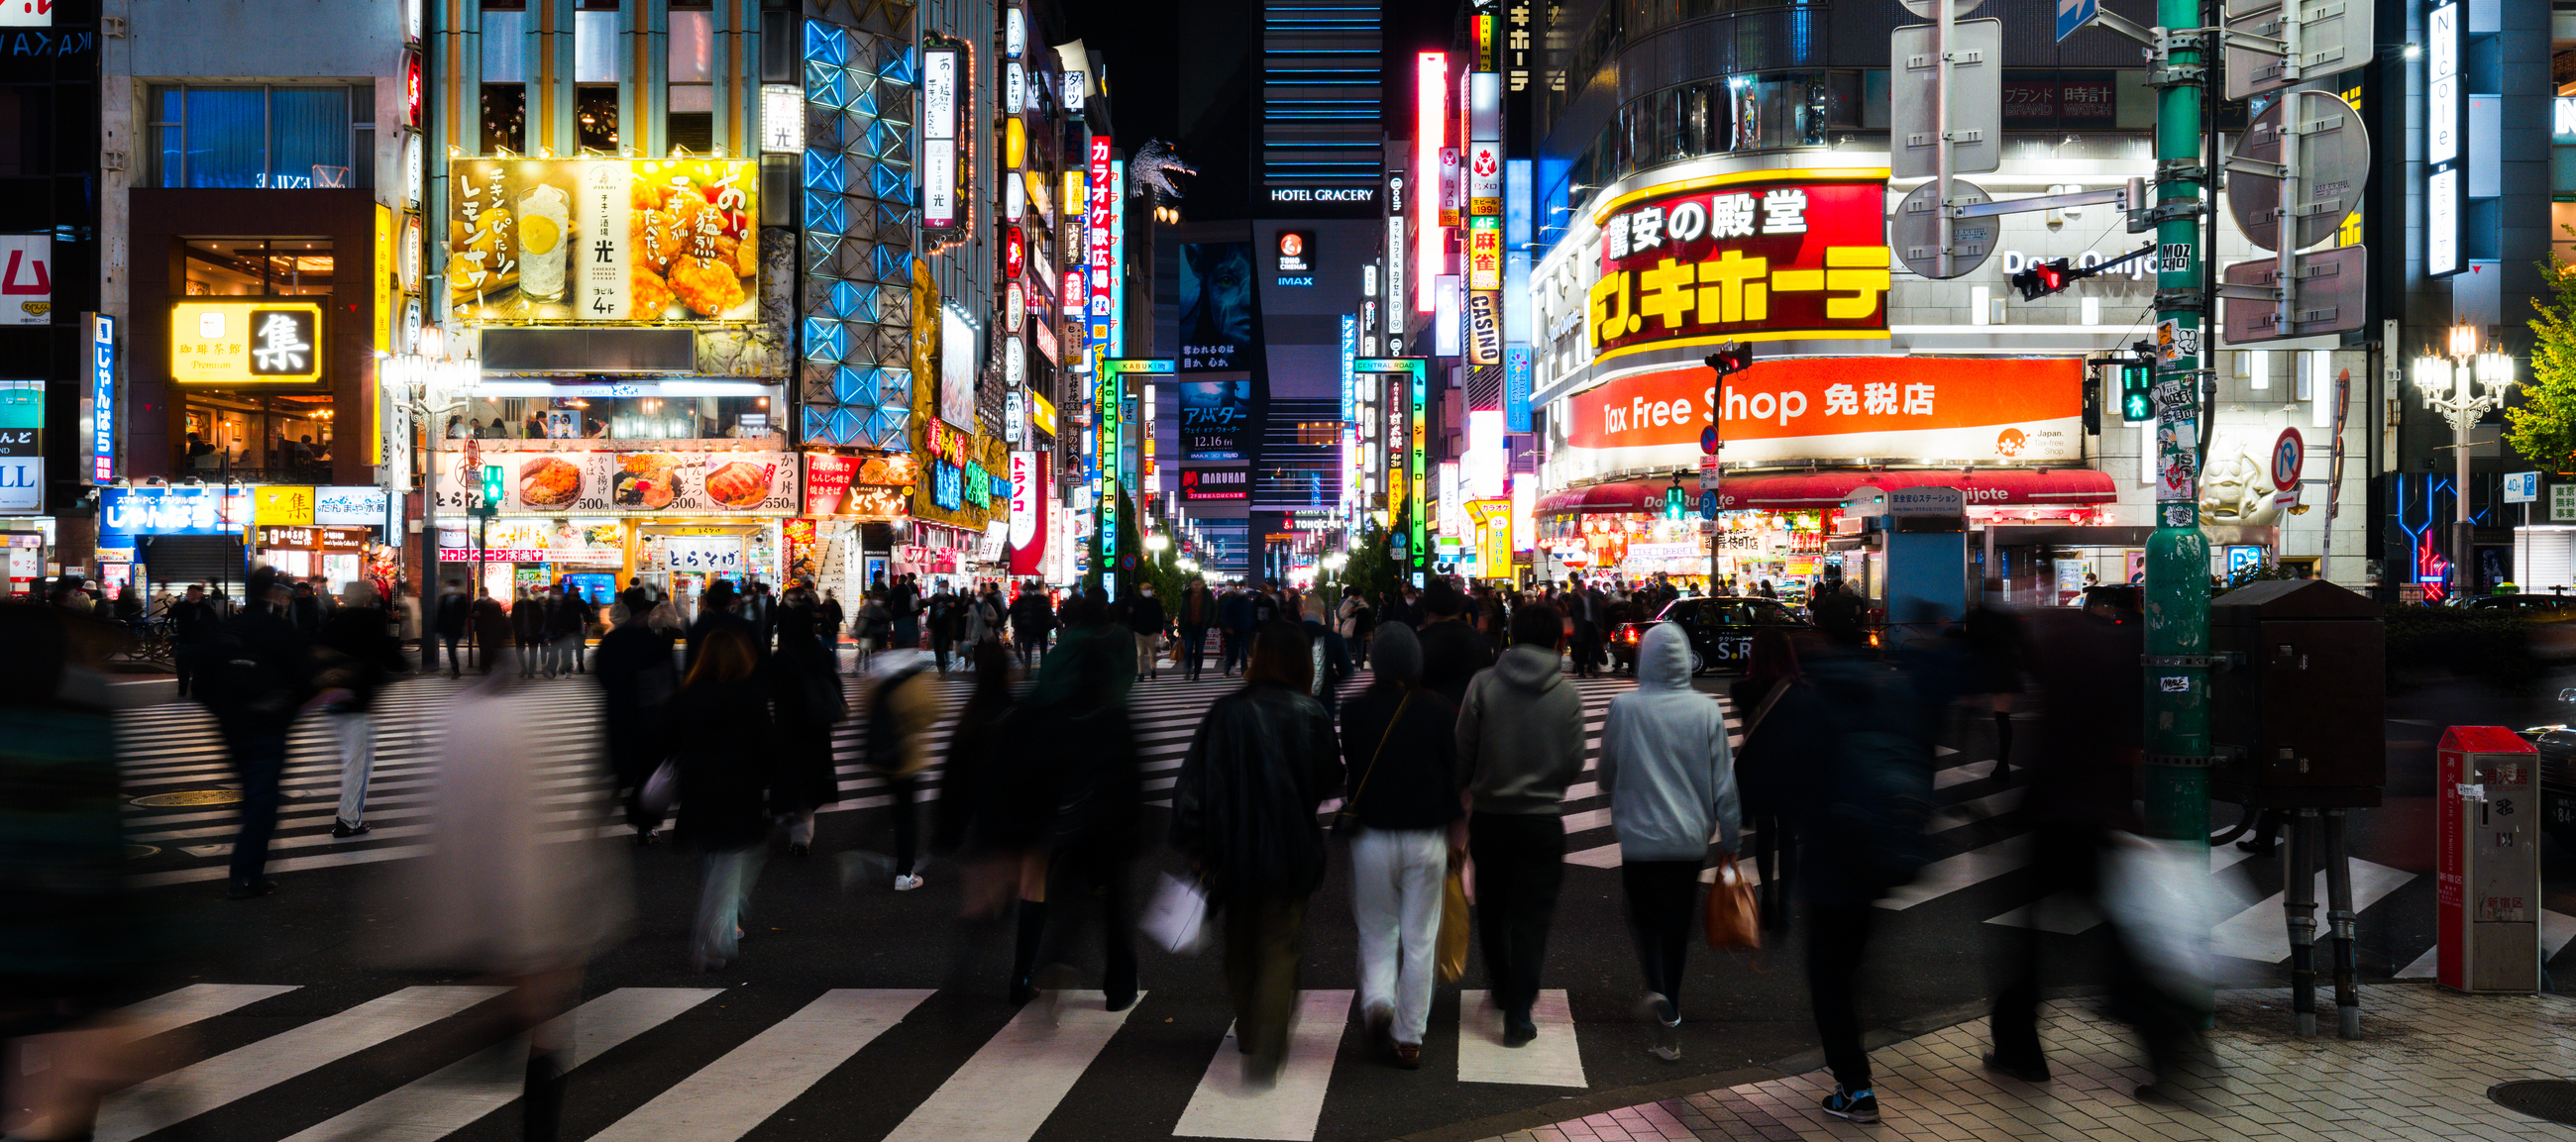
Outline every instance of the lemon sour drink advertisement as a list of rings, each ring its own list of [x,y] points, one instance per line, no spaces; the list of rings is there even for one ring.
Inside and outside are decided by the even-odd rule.
[[[448,242],[444,259],[450,315],[464,321],[503,324],[746,322],[757,319],[759,246],[756,164],[736,159],[535,159],[514,157],[461,159],[452,166]]]

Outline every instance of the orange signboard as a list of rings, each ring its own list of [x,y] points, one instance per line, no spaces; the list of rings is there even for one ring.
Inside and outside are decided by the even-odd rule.
[[[1695,454],[1704,429],[1718,426],[1722,461],[1730,466],[1777,460],[1943,460],[2032,463],[2081,460],[2083,362],[2072,358],[1984,359],[1884,356],[1763,360],[1715,385],[1705,367],[1681,366],[1622,377],[1569,398],[1568,445],[1603,450],[1687,446]]]

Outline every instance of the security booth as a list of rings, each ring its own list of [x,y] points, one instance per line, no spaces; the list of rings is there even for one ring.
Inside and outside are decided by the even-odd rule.
[[[1844,552],[1844,582],[1866,602],[1872,623],[1885,624],[1889,644],[1938,637],[1943,628],[1964,618],[1970,592],[1964,492],[1956,487],[1906,487],[1886,489],[1865,485],[1854,489],[1844,500],[1834,533],[1825,541],[1829,551]]]
[[[2540,970],[2540,819],[2537,800],[2537,748],[2518,734],[2503,727],[2450,727],[2440,741],[2437,782],[2437,981],[2445,988],[2472,993],[2534,994],[2538,991]]]
[[[2327,874],[2329,923],[2340,1032],[2347,1039],[2359,1035],[2357,971],[2353,948],[2355,918],[2347,843],[2347,812],[2380,806],[2385,782],[2385,633],[2378,603],[2327,580],[2268,580],[2222,595],[2211,602],[2211,729],[2214,759],[2213,796],[2244,806],[2244,821],[2217,841],[2233,840],[2262,810],[2280,810],[2284,819],[2284,906],[2292,951],[2293,1013],[2299,1035],[2313,1035],[2316,1028],[2315,872],[2321,865]],[[2158,684],[2157,662],[2148,662],[2149,686]]]

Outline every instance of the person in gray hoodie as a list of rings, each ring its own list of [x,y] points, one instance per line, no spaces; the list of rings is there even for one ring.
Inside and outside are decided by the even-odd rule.
[[[1712,836],[1730,856],[1739,845],[1739,808],[1727,728],[1720,703],[1690,688],[1691,666],[1687,636],[1676,623],[1659,623],[1649,628],[1636,657],[1637,689],[1612,699],[1604,725],[1596,778],[1611,801],[1613,826],[1621,844],[1622,874],[1631,925],[1647,986],[1646,1011],[1655,1028],[1650,1052],[1668,1062],[1680,1058],[1678,998],[1702,864]]]
[[[1525,1045],[1537,1035],[1532,1012],[1538,993],[1547,935],[1562,881],[1565,845],[1561,804],[1566,788],[1581,772],[1584,749],[1581,696],[1560,672],[1562,616],[1553,606],[1540,603],[1522,607],[1511,620],[1512,646],[1467,686],[1457,721],[1458,754],[1470,775],[1469,851],[1476,868],[1478,925],[1491,994],[1503,1015],[1503,1043],[1511,1048]]]

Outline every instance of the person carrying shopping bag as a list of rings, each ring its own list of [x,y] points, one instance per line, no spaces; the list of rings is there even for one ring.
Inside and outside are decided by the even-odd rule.
[[[1668,1062],[1679,1059],[1679,991],[1700,888],[1700,872],[1712,834],[1730,861],[1739,847],[1738,799],[1723,708],[1711,697],[1692,690],[1689,639],[1678,624],[1659,623],[1648,629],[1636,659],[1637,689],[1612,698],[1603,728],[1596,776],[1602,790],[1611,797],[1613,826],[1621,844],[1622,874],[1631,925],[1646,983],[1644,1007],[1654,1030],[1649,1052]]]
[[[1343,708],[1341,742],[1349,786],[1336,830],[1355,830],[1351,836],[1352,906],[1358,930],[1361,1005],[1372,1042],[1403,1069],[1417,1069],[1429,1013],[1450,851],[1449,828],[1464,816],[1465,773],[1457,761],[1454,706],[1420,684],[1422,650],[1411,629],[1390,626],[1377,641],[1375,680]]]

